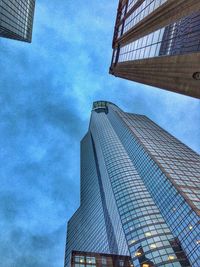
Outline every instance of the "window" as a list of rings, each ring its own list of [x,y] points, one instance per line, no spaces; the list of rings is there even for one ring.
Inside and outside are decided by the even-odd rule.
[[[107,260],[106,257],[102,257],[101,259],[102,263],[102,265],[106,265],[107,264]]]
[[[95,257],[86,257],[86,263],[92,264],[96,264],[96,260]]]
[[[124,266],[124,260],[119,260],[119,266],[122,267]]]
[[[83,264],[79,264],[75,263],[75,267],[85,267],[85,265]]]
[[[75,262],[77,262],[84,263],[85,261],[84,256],[75,256]]]

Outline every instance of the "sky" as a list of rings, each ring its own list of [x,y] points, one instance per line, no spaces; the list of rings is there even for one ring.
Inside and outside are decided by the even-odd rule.
[[[200,100],[173,93],[163,90],[117,78],[108,74],[112,51],[111,47],[113,30],[118,1],[103,0],[99,1],[37,0],[35,14],[32,45],[26,43],[0,38],[0,177],[0,258],[2,267],[63,267],[66,233],[66,227],[67,221],[79,205],[80,178],[79,174],[80,158],[80,141],[87,131],[92,103],[96,100],[105,100],[112,101],[125,111],[146,115],[198,153],[200,152]]]

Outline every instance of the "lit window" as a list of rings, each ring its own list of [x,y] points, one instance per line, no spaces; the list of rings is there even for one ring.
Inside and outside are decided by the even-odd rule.
[[[169,256],[168,259],[170,260],[174,260],[176,258],[173,256]]]
[[[193,226],[191,225],[189,225],[189,229],[192,230],[193,228]]]
[[[95,264],[96,262],[95,257],[86,257],[86,262],[92,264],[92,263]]]
[[[141,267],[150,267],[150,265],[145,263],[141,265],[143,266]]]
[[[200,244],[200,240],[197,240],[196,243],[199,244]]]
[[[84,261],[84,256],[75,256],[75,262],[78,262],[83,263]]]
[[[150,247],[151,248],[153,249],[157,247],[156,244],[151,244]]]
[[[146,238],[147,237],[151,237],[149,236],[153,235],[149,232],[145,233]]]
[[[142,253],[141,252],[137,252],[136,251],[135,256],[137,256],[137,257],[142,255]]]

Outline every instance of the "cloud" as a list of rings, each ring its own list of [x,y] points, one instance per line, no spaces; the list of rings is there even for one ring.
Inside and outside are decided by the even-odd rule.
[[[0,257],[4,267],[36,267],[54,267],[63,266],[66,229],[66,223],[79,204],[79,142],[87,131],[92,102],[99,99],[104,99],[114,102],[126,111],[146,114],[152,119],[196,150],[200,152],[199,105],[197,100],[117,78],[107,74],[111,57],[111,44],[116,10],[118,1],[80,1],[52,1],[42,0],[36,2],[36,9],[34,25],[33,44],[28,44],[12,40],[0,39],[0,103],[1,107],[0,112],[0,212],[1,218],[0,223],[3,230],[0,242]]]

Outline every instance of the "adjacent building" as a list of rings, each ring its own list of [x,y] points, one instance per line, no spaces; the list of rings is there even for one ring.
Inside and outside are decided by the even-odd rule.
[[[1,0],[0,3],[0,36],[13,39],[27,42],[31,42],[32,38],[32,34],[33,22],[35,4],[35,0]]]
[[[71,258],[71,267],[132,267],[131,258],[128,256],[124,256],[108,254],[96,253],[87,252],[77,251],[72,251]]]
[[[87,256],[93,253],[110,255],[111,258],[119,256],[118,267],[126,266],[125,259],[130,259],[132,267],[151,267],[155,266],[170,267],[200,267],[200,156],[145,116],[123,112],[119,107],[112,103],[104,101],[97,101],[93,105],[89,127],[88,131],[81,142],[81,191],[80,206],[68,223],[65,262],[65,267],[74,266],[74,255]],[[81,262],[76,262],[75,267],[84,267]]]
[[[113,40],[113,55],[110,69],[110,73],[118,77],[150,85],[194,97],[200,98],[200,1],[192,0],[120,0],[119,2]]]

